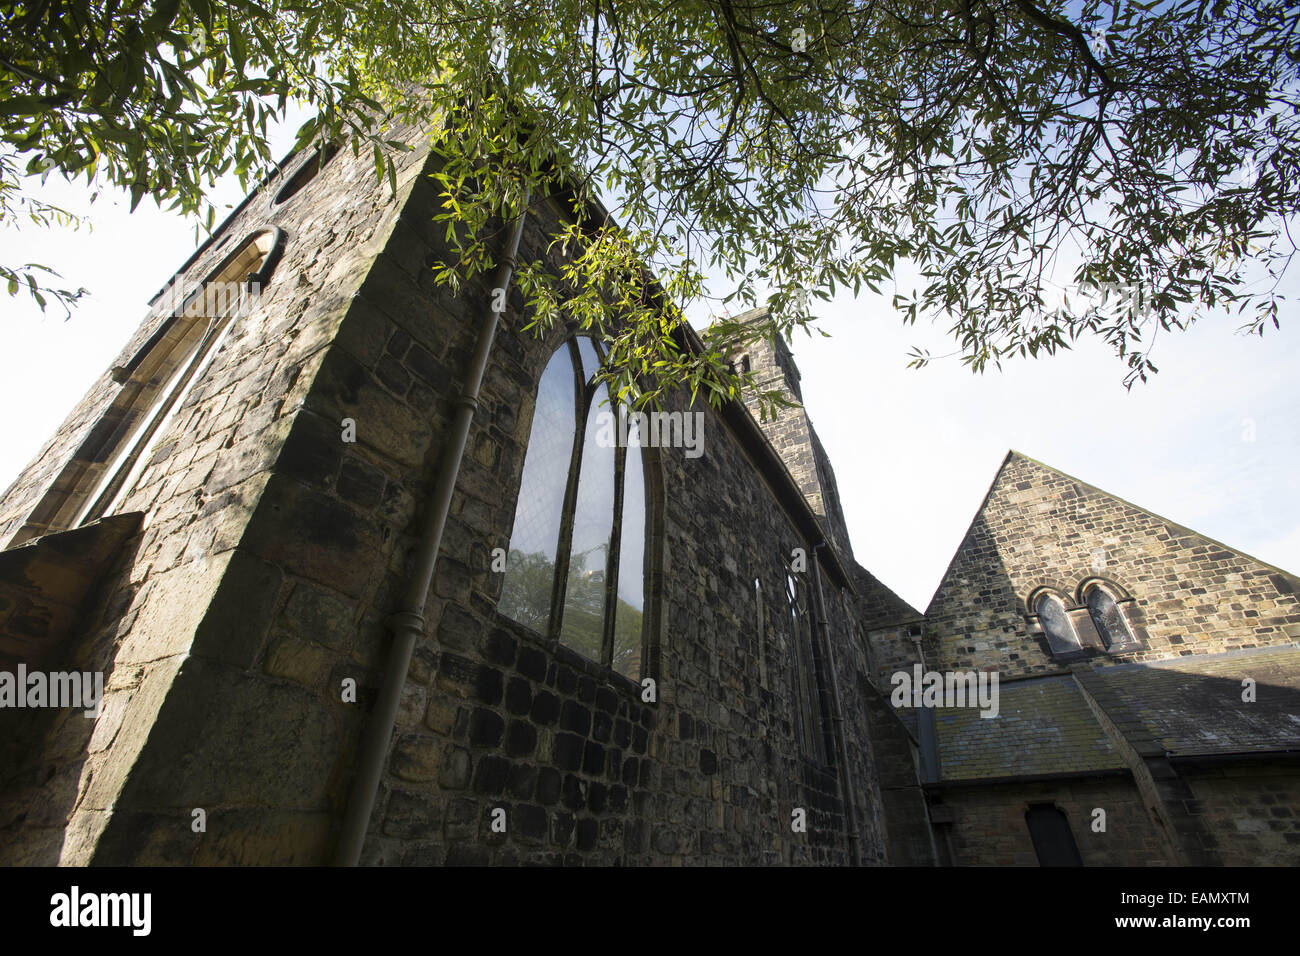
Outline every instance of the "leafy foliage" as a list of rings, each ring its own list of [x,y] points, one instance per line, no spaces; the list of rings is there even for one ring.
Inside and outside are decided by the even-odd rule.
[[[526,553],[512,548],[507,559],[510,572],[505,577],[502,594],[497,606],[500,612],[540,634],[547,633],[551,604],[551,598],[555,569],[554,562],[541,552]]]
[[[7,156],[0,156],[0,223],[12,223],[25,220],[42,227],[57,226],[76,228],[83,224],[79,217],[59,207],[42,201],[36,197],[24,195],[16,188],[13,159]],[[70,308],[87,292],[83,287],[75,290],[45,285],[47,277],[59,277],[55,271],[38,263],[28,263],[14,267],[0,263],[0,282],[4,283],[11,297],[26,290],[41,310],[45,311],[49,298],[57,301],[70,316]]]
[[[348,134],[384,167],[383,115],[439,122],[445,221],[453,253],[438,278],[454,287],[491,268],[515,212],[563,189],[580,215],[548,238],[571,256],[562,267],[523,262],[517,276],[538,325],[569,319],[610,342],[610,385],[622,401],[653,403],[673,384],[718,403],[743,384],[726,359],[748,337],[814,327],[810,309],[843,288],[883,291],[915,275],[919,288],[896,299],[906,319],[942,318],[975,371],[1013,355],[1052,353],[1087,335],[1103,336],[1127,363],[1129,383],[1151,372],[1150,345],[1157,331],[1183,328],[1206,308],[1245,310],[1251,332],[1277,322],[1276,282],[1296,251],[1288,229],[1300,188],[1300,27],[1285,3],[1226,0],[818,0],[800,5],[721,0],[359,2],[164,0],[158,2],[24,3],[6,9],[0,41],[0,135],[11,150],[69,173],[104,171],[111,181],[198,211],[204,181],[232,169],[244,176],[265,165],[265,122],[291,96],[322,108],[301,141]],[[682,310],[707,296],[733,310],[756,304],[767,287],[774,316],[765,328],[715,322],[699,355],[681,345]],[[586,213],[599,196],[617,221]]]
[[[22,218],[20,192],[34,187],[23,175],[44,177],[55,171],[128,190],[134,208],[145,195],[187,214],[204,215],[210,229],[216,212],[203,196],[219,177],[233,172],[246,189],[273,166],[268,147],[268,124],[293,98],[317,105],[323,116],[302,129],[298,145],[309,143],[325,126],[337,133],[349,128],[360,139],[376,139],[377,77],[368,65],[385,49],[394,53],[385,75],[395,76],[397,63],[424,71],[420,43],[407,44],[396,30],[415,10],[396,11],[359,2],[317,4],[311,0],[277,0],[265,5],[247,0],[42,0],[4,5],[0,12],[0,226]],[[66,222],[65,212],[30,198],[25,201],[34,217]],[[0,277],[27,277],[40,302],[35,266],[0,269]],[[66,290],[44,290],[68,305],[78,296]]]

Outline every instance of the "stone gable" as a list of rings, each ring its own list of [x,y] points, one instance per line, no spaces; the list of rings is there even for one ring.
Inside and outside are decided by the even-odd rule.
[[[1141,647],[1121,654],[1093,654],[1087,662],[1096,666],[1293,643],[1300,635],[1300,583],[1291,575],[1017,453],[1009,454],[957,551],[925,614],[927,661],[951,669],[997,667],[1004,676],[1060,671],[1040,633],[1032,633],[1028,601],[1037,588],[1050,588],[1065,596],[1072,611],[1081,608],[1081,586],[1092,579],[1113,583],[1131,600],[1120,603]]]

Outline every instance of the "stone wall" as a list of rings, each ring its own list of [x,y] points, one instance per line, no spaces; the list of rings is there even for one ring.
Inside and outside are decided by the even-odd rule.
[[[1105,777],[945,789],[941,803],[953,822],[940,828],[936,839],[947,841],[954,865],[1039,866],[1025,816],[1030,804],[1049,803],[1064,812],[1084,866],[1162,866],[1175,864],[1168,844],[1128,776]],[[1106,832],[1093,832],[1094,809],[1105,809]]]
[[[827,536],[846,557],[853,556],[832,467],[804,406],[797,406],[777,410],[761,423],[763,433],[778,452],[812,510],[821,520]],[[733,357],[742,365],[747,362],[754,375],[755,386],[758,391],[782,391],[791,402],[802,403],[800,374],[788,343],[779,338],[766,338],[747,345],[744,352]],[[737,317],[735,321],[753,324],[766,320],[768,308],[762,307]],[[746,403],[757,422],[761,419],[756,396],[746,395]]]
[[[337,736],[328,713],[316,711],[282,680],[249,681],[261,653],[269,620],[293,588],[281,569],[240,546],[255,511],[279,503],[262,501],[272,474],[325,352],[373,259],[384,246],[423,162],[422,135],[410,130],[394,130],[418,148],[398,157],[398,196],[374,180],[372,161],[344,149],[297,195],[277,206],[270,199],[299,163],[297,157],[239,208],[176,279],[186,288],[195,287],[250,234],[275,226],[287,234],[282,259],[251,311],[236,320],[202,379],[190,392],[152,456],[150,467],[121,509],[145,512],[144,529],[124,546],[120,560],[101,585],[102,597],[83,617],[69,663],[106,672],[107,697],[98,719],[57,719],[21,779],[6,781],[0,819],[6,862],[230,862],[241,858],[240,836],[219,815],[247,816],[259,803],[321,809],[316,783],[273,774],[300,748]],[[82,445],[120,386],[107,371],[0,501],[0,535],[11,537]],[[159,302],[113,365],[126,365],[170,315]],[[238,762],[255,750],[266,755],[239,775],[223,776],[221,759]],[[257,821],[267,845],[294,841],[264,816]],[[191,826],[195,808],[209,812],[207,835],[196,834]],[[276,856],[286,863],[303,858],[282,845]],[[187,747],[206,738],[212,753]]]
[[[423,149],[400,161],[396,202],[345,149],[289,204],[267,209],[271,183],[222,229],[235,237],[270,223],[288,233],[284,257],[254,311],[234,328],[124,506],[145,512],[144,531],[128,543],[85,622],[76,660],[108,670],[108,695],[98,720],[62,720],[49,731],[28,776],[7,789],[1,823],[9,862],[120,863],[326,863],[330,857],[389,641],[382,620],[398,607],[419,522],[451,421],[454,398],[490,295],[482,280],[454,296],[433,284],[430,263],[444,253]],[[648,673],[657,680],[657,701],[643,702],[640,687],[535,635],[496,612],[503,577],[491,570],[490,550],[508,545],[538,380],[563,330],[539,340],[522,329],[523,302],[515,292],[495,345],[451,508],[422,639],[415,650],[363,858],[366,863],[824,863],[883,862],[882,816],[862,694],[864,621],[881,613],[847,582],[823,576],[826,631],[819,674],[827,716],[832,682],[843,704],[846,766],[821,766],[801,753],[794,727],[793,643],[783,599],[785,561],[795,547],[814,548],[755,464],[745,436],[707,408],[703,457],[668,448],[648,456],[651,526],[647,556]],[[110,400],[114,382],[98,382],[43,454],[16,482],[0,509],[6,527],[15,528]],[[539,202],[525,231],[521,256],[545,258],[543,226],[558,216],[559,205]],[[152,313],[118,361],[129,359],[164,318]],[[212,247],[186,270],[197,280],[225,253]],[[794,810],[806,810],[807,832],[791,829]],[[490,826],[497,808],[505,810],[505,833]],[[760,616],[753,579],[768,597]],[[852,781],[850,816],[840,782]]]
[[[922,648],[926,667],[940,671],[996,670],[1002,679],[1003,720],[1015,702],[1012,678],[1061,673],[1060,689],[1071,702],[1071,719],[1039,702],[1016,718],[1023,760],[997,750],[997,736],[974,719],[962,737],[940,717],[943,784],[928,787],[946,847],[957,864],[1035,864],[1024,812],[1029,803],[1053,802],[1067,814],[1085,865],[1293,863],[1298,852],[1289,803],[1295,801],[1294,768],[1283,753],[1292,741],[1285,728],[1296,693],[1291,644],[1300,633],[1296,578],[1013,452],[1000,471],[924,616]],[[1049,588],[1062,596],[1081,635],[1091,626],[1081,602],[1084,585],[1100,579],[1114,592],[1137,645],[1053,657],[1028,605],[1037,588]],[[1042,780],[1033,767],[1068,741],[1072,727],[1082,743],[1103,735],[1116,750],[1106,760],[1129,769],[1115,776]],[[871,631],[874,670],[879,685],[915,659],[906,622]],[[973,772],[952,759],[954,752],[997,769],[984,784],[952,782]],[[1087,771],[1087,749],[1075,747],[1052,772]],[[1241,697],[1244,675],[1266,687],[1257,711]],[[1107,833],[1094,835],[1088,825],[1097,806],[1107,812]],[[1255,751],[1248,761],[1235,751]]]
[[[938,862],[926,799],[919,780],[917,743],[908,732],[888,698],[864,679],[860,682],[863,690],[863,702],[870,726],[871,745],[878,777],[881,796],[886,860],[891,865],[934,865]]]
[[[1293,763],[1267,766],[1228,763],[1183,769],[1182,775],[1195,799],[1186,801],[1185,812],[1198,818],[1204,828],[1217,835],[1217,862],[1225,866],[1295,866],[1300,853],[1300,768]]]
[[[519,330],[517,298],[496,346],[447,533],[429,614],[430,636],[418,646],[363,861],[370,863],[562,863],[566,864],[843,863],[849,858],[838,776],[800,755],[794,728],[793,644],[783,606],[785,560],[797,545],[810,551],[720,416],[676,399],[669,409],[704,413],[704,455],[690,460],[680,448],[648,454],[651,522],[647,612],[657,623],[647,656],[659,699],[643,703],[640,687],[527,630],[496,611],[503,576],[490,571],[490,549],[507,548],[535,399],[536,382],[564,332],[556,330],[543,342]],[[824,591],[849,730],[849,754],[863,858],[881,859],[870,752],[849,679],[861,662],[849,647],[855,610],[850,596],[828,581]],[[432,321],[426,335],[449,339],[447,375],[455,377],[474,333],[474,323],[449,320]],[[523,255],[535,252],[542,240],[532,227],[525,231]],[[794,809],[807,811],[808,832],[791,832]],[[765,595],[761,623],[753,591],[756,576]],[[504,810],[505,833],[493,831],[493,810]]]

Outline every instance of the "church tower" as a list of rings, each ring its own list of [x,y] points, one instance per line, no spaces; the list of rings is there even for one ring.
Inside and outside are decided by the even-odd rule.
[[[779,390],[798,406],[780,410],[761,425],[763,432],[798,484],[809,505],[820,520],[828,538],[848,554],[852,552],[840,502],[838,487],[829,458],[802,403],[801,375],[788,342],[778,334],[755,342],[733,356],[732,361],[738,371],[753,371],[756,389],[763,391]],[[768,320],[769,310],[766,305],[735,317],[735,321],[750,325],[758,325]],[[752,393],[745,400],[756,421],[760,419],[758,402]]]

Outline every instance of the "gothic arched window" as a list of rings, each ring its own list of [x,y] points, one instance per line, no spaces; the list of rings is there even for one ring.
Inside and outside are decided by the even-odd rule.
[[[824,764],[828,763],[822,719],[822,702],[818,677],[818,663],[813,641],[811,611],[801,573],[786,569],[786,595],[793,636],[794,674],[797,697],[796,720],[803,752]]]
[[[1081,643],[1066,611],[1064,603],[1055,593],[1044,592],[1035,599],[1034,608],[1053,654],[1076,652],[1081,650]]]
[[[566,342],[554,353],[541,378],[517,503],[499,610],[504,615],[635,681],[641,676],[646,521],[645,480],[635,417],[625,417],[609,402],[607,386],[593,381],[604,356],[599,344],[582,335]]]
[[[268,280],[282,250],[283,232],[271,228],[250,236],[232,252],[172,312],[126,365],[112,369],[112,378],[121,385],[111,403],[9,545],[50,532],[76,527],[114,513],[129,501],[131,491],[151,481],[150,466],[159,471],[171,463],[164,459],[152,460],[187,395],[202,376],[236,318]]]
[[[1094,625],[1106,648],[1109,649],[1135,642],[1122,613],[1111,593],[1100,584],[1089,585],[1083,597]]]

